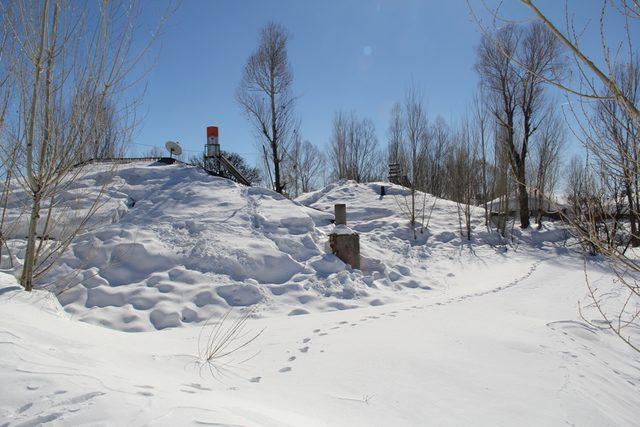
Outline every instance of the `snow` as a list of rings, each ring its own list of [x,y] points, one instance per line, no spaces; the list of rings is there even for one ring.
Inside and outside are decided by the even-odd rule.
[[[387,196],[379,197],[380,183],[361,185],[351,182],[338,183],[293,202],[272,191],[255,187],[244,187],[225,179],[214,177],[195,167],[136,162],[115,167],[93,164],[63,196],[75,200],[78,194],[97,193],[104,188],[109,197],[94,216],[92,229],[78,237],[60,261],[41,282],[55,292],[65,310],[79,320],[129,332],[149,331],[202,323],[212,316],[220,316],[230,308],[258,305],[256,316],[309,313],[385,304],[403,299],[424,297],[424,291],[445,286],[452,279],[424,260],[451,256],[464,243],[457,232],[457,205],[441,200],[436,203],[429,229],[415,242],[399,207],[407,190],[386,183]],[[328,235],[337,230],[333,223],[333,203],[347,202],[349,225],[337,227],[339,232],[356,232],[361,234],[362,270],[353,270],[333,255],[327,245]],[[477,240],[489,254],[496,250],[487,244],[488,234],[482,231]],[[74,222],[78,214],[56,219],[61,230]],[[474,228],[483,224],[482,212],[474,210]],[[15,239],[16,252],[20,258],[22,240]],[[90,207],[79,204],[76,210],[82,212]]]
[[[348,235],[355,234],[357,233],[347,226],[343,224],[336,224],[333,229],[331,233],[331,234],[340,235]]]
[[[215,377],[194,365],[200,328],[180,328],[148,333],[128,334],[76,321],[39,291],[30,296],[5,286],[2,291],[0,376],[4,379],[0,403],[0,418],[12,425],[32,425],[48,420],[58,424],[163,425],[425,425],[635,425],[640,401],[638,371],[640,359],[610,334],[587,325],[577,315],[575,303],[584,294],[573,257],[565,256],[527,265],[523,275],[514,264],[510,280],[494,283],[494,289],[483,292],[444,291],[419,301],[292,317],[278,316],[250,320],[250,331],[266,330],[248,348],[224,361],[227,366]]]
[[[426,197],[427,210],[434,206],[428,228],[414,240],[402,210],[407,190],[385,183],[359,184],[343,180],[292,202],[268,190],[242,187],[182,165],[158,166],[137,163],[122,166],[116,171],[93,169],[78,185],[78,191],[93,191],[108,179],[111,198],[94,220],[101,226],[78,237],[60,264],[42,284],[47,289],[69,288],[56,297],[47,290],[22,293],[10,270],[0,274],[0,425],[241,425],[245,426],[404,425],[636,425],[640,410],[640,357],[604,328],[596,328],[598,315],[586,307],[581,318],[576,305],[585,301],[583,258],[565,247],[566,230],[549,222],[540,230],[513,230],[514,238],[507,244],[484,230],[482,210],[473,209],[474,238],[470,243],[459,235],[456,203]],[[242,339],[257,338],[209,368],[198,361],[203,339],[216,330],[206,319],[217,320],[233,306],[232,318],[252,309]],[[347,227],[360,234],[363,270],[352,270],[326,250],[334,203],[347,203]],[[616,299],[614,276],[602,259],[590,258],[584,265],[593,283]],[[387,196],[379,197],[380,186],[385,184]]]

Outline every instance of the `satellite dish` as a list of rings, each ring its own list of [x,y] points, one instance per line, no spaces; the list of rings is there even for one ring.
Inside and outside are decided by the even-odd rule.
[[[178,142],[172,141],[167,141],[165,144],[166,149],[170,152],[171,158],[174,154],[178,156],[182,154],[182,149]]]

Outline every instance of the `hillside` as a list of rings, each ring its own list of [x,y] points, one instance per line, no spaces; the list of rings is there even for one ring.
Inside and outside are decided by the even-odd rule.
[[[482,211],[474,208],[474,237],[470,243],[460,236],[456,203],[425,196],[428,207],[433,209],[428,228],[414,241],[401,207],[407,190],[384,183],[360,184],[344,180],[291,202],[270,190],[242,187],[192,167],[134,163],[116,169],[92,168],[64,197],[96,191],[106,182],[109,199],[94,218],[94,229],[77,237],[64,258],[34,293],[22,293],[10,269],[0,273],[0,395],[0,425],[223,425],[228,426],[425,425],[636,425],[640,400],[640,358],[605,328],[597,328],[598,314],[584,305],[583,319],[576,306],[585,300],[584,272],[612,298],[618,297],[611,272],[601,258],[586,259],[566,248],[566,233],[558,224],[546,223],[542,230],[513,230],[513,237],[504,242],[484,228]],[[349,226],[361,234],[363,270],[352,270],[325,249],[334,203],[347,203]],[[209,340],[220,335],[220,318],[233,306],[232,320],[246,307],[254,308],[236,344],[242,347],[209,364],[204,360]],[[386,186],[386,196],[380,197],[380,185]],[[74,221],[73,213],[58,222]]]
[[[210,176],[200,169],[188,166],[133,163],[118,166],[115,170],[105,166],[91,168],[67,191],[66,198],[99,191],[106,182],[107,201],[94,216],[91,230],[77,237],[61,261],[41,283],[51,284],[65,310],[80,320],[130,332],[160,329],[200,323],[212,316],[219,316],[232,307],[256,306],[258,314],[303,314],[315,311],[331,311],[422,298],[427,290],[456,285],[455,274],[449,271],[451,263],[468,270],[483,266],[478,257],[471,257],[467,262],[453,261],[448,258],[463,249],[464,239],[459,236],[457,204],[443,200],[437,200],[427,229],[413,241],[407,219],[399,207],[405,202],[406,190],[387,184],[387,196],[379,197],[380,184],[337,183],[293,202],[272,191],[256,187],[244,187],[225,179]],[[328,233],[332,231],[333,203],[347,203],[349,225],[361,235],[362,271],[353,271],[327,250]],[[495,254],[497,249],[487,244],[488,234],[484,230],[482,212],[478,209],[473,212],[480,253]],[[499,274],[506,256],[494,261],[492,274]],[[74,215],[58,218],[58,226],[73,221]],[[433,198],[427,195],[427,209],[431,209]]]

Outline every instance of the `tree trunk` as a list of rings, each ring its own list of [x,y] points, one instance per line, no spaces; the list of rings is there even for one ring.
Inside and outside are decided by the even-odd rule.
[[[529,213],[528,198],[528,194],[526,186],[523,168],[521,168],[521,171],[518,175],[517,189],[519,202],[520,221],[521,223],[520,227],[524,229],[528,228],[530,224]]]
[[[284,189],[284,187],[281,182],[280,175],[281,175],[280,168],[280,163],[278,157],[278,145],[273,143],[272,148],[272,154],[274,166],[274,188],[276,192],[282,194]]]
[[[274,188],[276,192],[282,194],[284,189],[284,187],[281,182],[280,161],[278,154],[278,150],[280,142],[280,136],[278,132],[276,106],[276,92],[274,84],[274,76],[272,71],[271,79],[270,92],[271,121],[272,133],[271,138],[272,160],[274,164]]]
[[[31,291],[33,288],[33,280],[35,264],[35,251],[37,232],[37,226],[40,215],[40,210],[41,194],[38,190],[33,196],[33,203],[30,216],[27,240],[27,244],[25,252],[24,264],[20,281],[26,291]]]
[[[636,213],[637,208],[634,204],[631,186],[627,182],[626,187],[628,206],[629,218],[631,235],[630,242],[631,246],[636,247],[640,246],[640,240],[638,237],[638,219]]]

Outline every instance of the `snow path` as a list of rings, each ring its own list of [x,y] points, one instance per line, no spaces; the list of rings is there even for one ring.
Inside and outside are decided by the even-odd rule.
[[[200,328],[182,328],[146,333],[127,334],[72,320],[41,302],[41,309],[25,301],[26,295],[0,289],[0,374],[4,384],[0,398],[0,425],[33,425],[47,421],[69,425],[104,423],[114,425],[244,425],[248,426],[401,425],[636,425],[640,410],[640,358],[605,331],[596,330],[579,319],[575,303],[585,294],[577,258],[568,256],[539,259],[532,257],[512,280],[474,284],[479,292],[462,292],[452,287],[417,301],[291,317],[284,316],[250,320],[251,331],[266,330],[243,354],[236,354],[216,379],[192,365]],[[595,279],[607,276],[597,265],[592,270]],[[234,364],[257,352],[246,364]]]

